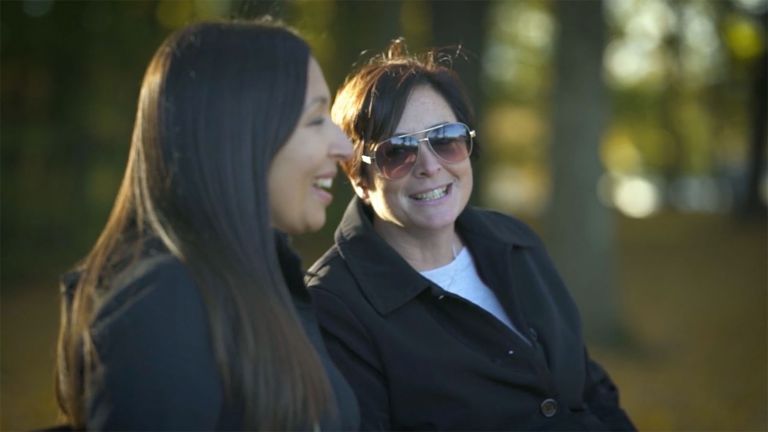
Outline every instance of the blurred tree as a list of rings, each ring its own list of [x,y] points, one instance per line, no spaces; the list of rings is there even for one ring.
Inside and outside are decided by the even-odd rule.
[[[2,6],[2,114],[2,166],[3,180],[3,202],[2,247],[3,281],[12,286],[19,280],[37,274],[56,284],[52,271],[63,271],[85,252],[100,230],[113,199],[129,143],[133,112],[144,65],[162,34],[154,23],[154,4],[145,2],[99,2],[49,3],[46,9],[36,9],[42,2],[4,2]]]
[[[335,90],[349,73],[363,62],[367,61],[372,55],[383,52],[386,48],[390,41],[401,35],[400,20],[401,1],[381,1],[377,0],[360,2],[339,1],[336,10],[336,14],[329,30],[329,38],[336,48],[336,55],[328,60],[323,66],[328,72],[328,85]]]
[[[551,152],[553,187],[547,221],[550,248],[563,276],[574,295],[582,313],[586,335],[589,339],[605,343],[615,342],[621,333],[615,272],[614,223],[612,213],[599,202],[596,192],[597,183],[603,171],[598,155],[608,109],[607,92],[602,79],[605,26],[601,0],[590,0],[581,2],[557,1],[554,6],[558,27],[554,59],[555,80],[553,90],[553,132]]]
[[[552,78],[551,61],[554,30],[554,19],[551,9],[552,3],[538,0],[523,0],[514,2],[494,2],[490,5],[484,25],[487,29],[486,41],[481,63],[482,67],[483,112],[481,116],[480,137],[487,157],[480,157],[481,169],[475,172],[483,181],[481,187],[477,187],[483,205],[523,217],[537,217],[542,214],[549,194],[549,167],[548,158],[550,89]]]
[[[460,1],[430,2],[431,22],[425,22],[423,26],[431,26],[433,39],[431,45],[438,48],[443,47],[456,47],[458,58],[453,59],[453,68],[459,75],[467,90],[469,99],[474,107],[478,124],[482,124],[484,109],[486,102],[484,95],[481,91],[481,65],[480,56],[484,51],[488,28],[486,19],[490,4],[488,0],[476,0],[472,1]],[[483,187],[483,175],[474,175],[474,191],[481,191]],[[475,173],[483,172],[486,158],[480,158],[473,164]],[[475,203],[481,194],[473,193],[471,202]],[[480,129],[479,134],[481,141],[484,131]]]
[[[453,65],[466,87],[470,98],[478,110],[484,105],[481,99],[480,82],[481,70],[480,55],[484,52],[485,42],[487,38],[487,22],[486,17],[491,2],[485,0],[470,1],[432,2],[430,6],[431,12],[432,45],[436,47],[461,47],[461,53],[468,58],[464,59],[455,59]]]
[[[401,35],[400,19],[401,15],[401,1],[394,1],[303,0],[294,2],[286,14],[286,21],[299,30],[309,42],[324,72],[332,95],[350,72],[374,55],[382,52],[388,45],[391,40]],[[320,231],[296,237],[294,243],[304,260],[306,266],[311,265],[333,242],[333,233],[353,193],[350,185],[344,176],[340,175],[333,187],[334,200],[327,210],[327,223]]]
[[[678,127],[681,115],[679,113],[684,97],[682,84],[685,79],[682,63],[682,34],[680,30],[683,26],[682,13],[683,2],[669,2],[668,5],[675,29],[667,34],[660,45],[660,49],[667,53],[666,60],[665,77],[663,83],[663,89],[659,96],[659,104],[656,112],[658,124],[669,136],[665,148],[667,158],[661,170],[666,184],[672,184],[677,177],[686,172],[685,160],[686,154],[683,147],[685,139],[682,128]]]
[[[745,199],[741,206],[742,211],[748,214],[754,214],[765,217],[766,209],[766,203],[761,197],[761,184],[768,175],[766,171],[766,147],[768,143],[768,53],[765,40],[768,36],[768,8],[762,11],[757,17],[762,33],[762,52],[751,63],[752,77],[752,95],[751,108],[752,112],[750,142],[750,156],[747,174],[747,191]]]

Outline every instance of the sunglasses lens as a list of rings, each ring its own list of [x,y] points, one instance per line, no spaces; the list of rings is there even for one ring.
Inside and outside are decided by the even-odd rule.
[[[456,163],[465,160],[471,152],[472,148],[472,143],[469,130],[465,125],[458,123],[450,123],[428,132],[429,142],[435,154],[445,161],[451,163]]]
[[[417,161],[420,142],[425,140],[418,138],[419,133],[409,135],[395,136],[379,144],[375,150],[375,160],[380,173],[387,179],[399,179],[409,174]],[[426,131],[426,137],[432,152],[445,162],[450,163],[458,163],[468,158],[472,151],[473,144],[469,128],[461,123],[449,123]]]
[[[375,155],[377,164],[382,174],[389,179],[395,179],[403,177],[409,173],[416,161],[418,152],[418,141],[413,137],[405,136],[407,137],[394,137],[380,144],[376,149]]]

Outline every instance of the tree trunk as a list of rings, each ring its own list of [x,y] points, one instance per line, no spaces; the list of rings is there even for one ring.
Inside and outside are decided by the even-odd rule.
[[[487,17],[491,2],[484,0],[474,1],[458,1],[430,2],[431,9],[433,36],[432,46],[437,48],[453,46],[462,47],[459,57],[454,59],[453,67],[460,77],[467,91],[470,102],[475,109],[476,123],[478,129],[482,123],[483,109],[485,105],[485,98],[480,86],[481,72],[481,58],[484,52],[488,26]],[[473,162],[474,174],[474,191],[480,191],[483,187],[482,180],[484,176],[478,175],[484,169],[486,157],[481,157]],[[471,204],[478,204],[479,193],[473,193],[471,200]],[[478,130],[479,137],[483,137],[483,130]]]
[[[623,334],[619,316],[619,290],[616,285],[615,268],[614,221],[612,213],[599,202],[596,191],[598,181],[603,171],[598,155],[608,110],[606,89],[602,80],[605,37],[602,3],[597,0],[582,1],[555,1],[554,5],[559,26],[555,54],[555,78],[553,98],[553,138],[551,152],[553,186],[552,197],[546,221],[550,249],[561,273],[580,308],[586,337],[596,343],[617,343]]]
[[[750,141],[750,154],[747,171],[747,190],[745,199],[741,206],[744,214],[765,218],[766,206],[762,200],[760,186],[765,175],[766,165],[766,148],[768,141],[768,52],[764,47],[762,54],[755,60],[752,66],[754,76],[752,84],[753,89],[752,98],[751,120],[752,126]],[[768,12],[762,12],[758,18],[764,31],[768,31]]]
[[[390,41],[400,36],[401,31],[399,22],[401,1],[336,1],[337,10],[332,29],[329,29],[336,50],[333,62],[326,65],[329,85],[333,90],[342,83],[344,78],[358,66],[366,61],[374,54],[379,54],[386,49]]]
[[[486,16],[490,5],[487,0],[479,0],[475,1],[460,1],[432,2],[431,7],[432,14],[433,46],[438,47],[461,46],[463,55],[467,56],[466,60],[460,57],[454,60],[454,68],[461,78],[467,89],[469,97],[474,104],[480,104],[480,82],[481,58],[485,44],[487,24]]]

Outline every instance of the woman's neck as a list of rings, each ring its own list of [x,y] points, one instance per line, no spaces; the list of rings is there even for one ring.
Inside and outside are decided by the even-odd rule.
[[[462,248],[462,241],[455,231],[455,225],[433,230],[410,230],[383,220],[374,215],[373,226],[376,232],[417,271],[429,270],[446,265],[451,262]]]

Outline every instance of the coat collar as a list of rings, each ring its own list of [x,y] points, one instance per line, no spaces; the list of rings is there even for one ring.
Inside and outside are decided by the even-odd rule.
[[[361,288],[362,292],[379,313],[386,315],[413,299],[428,288],[436,292],[442,291],[414,269],[382,238],[373,229],[371,209],[355,196],[349,204],[335,234],[335,239],[340,255],[348,263],[348,267]],[[481,260],[505,260],[504,250],[515,247],[529,247],[535,245],[537,239],[528,232],[504,222],[507,217],[497,213],[478,210],[468,206],[457,219],[457,229],[476,261]]]

